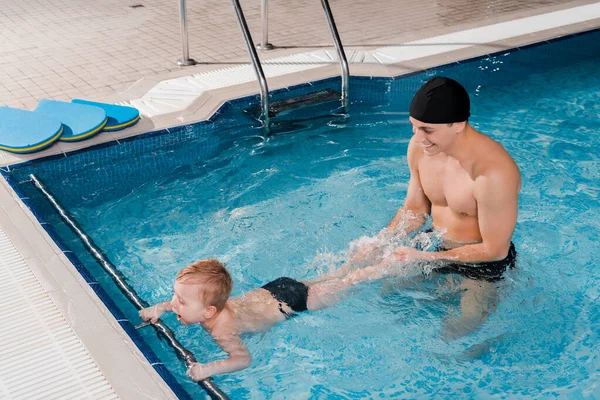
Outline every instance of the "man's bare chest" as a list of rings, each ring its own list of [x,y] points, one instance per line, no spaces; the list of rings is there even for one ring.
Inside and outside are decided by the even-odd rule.
[[[456,161],[436,160],[423,160],[419,165],[419,175],[421,183],[426,196],[431,201],[432,206],[449,207],[452,211],[458,215],[469,216],[477,216],[477,204],[474,194],[475,182],[467,172]]]

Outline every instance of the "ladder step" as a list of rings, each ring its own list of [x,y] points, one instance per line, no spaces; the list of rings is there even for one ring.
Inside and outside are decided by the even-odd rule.
[[[339,101],[341,94],[331,89],[327,89],[325,90],[296,97],[288,99],[275,101],[270,106],[270,112],[276,115],[292,110],[332,101]]]
[[[271,118],[280,115],[284,115],[290,111],[315,105],[335,101],[340,102],[340,93],[330,89],[326,89],[321,91],[287,99],[275,101],[270,104],[269,111]],[[260,115],[261,111],[260,105],[256,105],[246,110],[246,111],[254,115]]]

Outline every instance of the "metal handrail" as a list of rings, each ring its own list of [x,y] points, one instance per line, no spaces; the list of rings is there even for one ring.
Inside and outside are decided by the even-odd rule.
[[[257,53],[247,24],[241,7],[239,1],[240,0],[232,0],[242,32],[244,36],[255,72],[259,81],[261,93],[261,107],[263,120],[266,127],[269,127],[269,94],[267,82]]]
[[[328,0],[321,0],[334,41],[340,63],[342,79],[342,89],[341,100],[345,110],[348,104],[349,78],[349,67],[339,34],[335,23]]]
[[[126,279],[117,269],[103,254],[75,221],[61,206],[35,175],[31,174],[30,177],[35,186],[37,187],[57,211],[61,217],[80,239],[84,245],[107,273],[111,276],[113,280],[120,290],[135,306],[138,310],[147,307],[147,303],[138,296],[134,289],[127,284]],[[166,338],[169,344],[186,363],[186,367],[190,367],[192,363],[197,362],[193,354],[188,350],[176,339],[172,330],[159,319],[156,323],[152,324],[155,329]],[[207,393],[213,400],[229,400],[228,396],[223,393],[214,383],[210,377],[198,382],[198,383]]]
[[[180,14],[180,28],[182,47],[182,58],[177,60],[177,65],[182,66],[186,66],[195,65],[196,61],[189,58],[188,30],[187,29],[186,4],[186,0],[180,0],[179,6]]]
[[[270,50],[274,48],[272,44],[268,42],[268,0],[261,0],[261,22],[262,28],[261,43],[257,47],[258,49],[263,50]]]
[[[261,91],[261,112],[265,125],[269,127],[269,94],[268,87],[264,72],[243,13],[239,0],[232,0],[242,32],[244,36],[253,67],[258,79]],[[332,35],[340,63],[342,83],[342,87],[341,100],[343,108],[347,113],[347,108],[349,96],[349,68],[346,56],[343,47],[328,0],[321,0]],[[268,43],[267,34],[267,11],[268,7],[267,0],[262,0],[261,18],[263,23],[262,38],[262,47],[266,48]]]

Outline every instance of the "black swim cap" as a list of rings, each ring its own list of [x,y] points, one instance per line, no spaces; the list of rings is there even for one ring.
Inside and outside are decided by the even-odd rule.
[[[468,94],[463,86],[454,80],[444,77],[433,77],[418,90],[413,99],[410,108],[410,116],[417,120],[426,123],[438,124],[460,122],[466,121],[470,115],[470,102]]]

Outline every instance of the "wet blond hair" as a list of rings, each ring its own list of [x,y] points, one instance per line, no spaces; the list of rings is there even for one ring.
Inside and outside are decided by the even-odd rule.
[[[206,305],[216,307],[219,312],[225,307],[225,304],[230,295],[232,288],[232,279],[224,264],[216,259],[215,258],[198,261],[182,269],[178,274],[175,281],[182,284],[196,284],[201,285],[198,294],[201,301]]]

